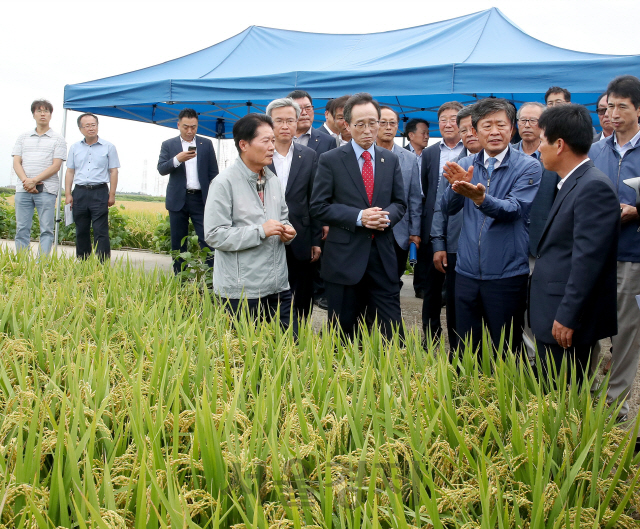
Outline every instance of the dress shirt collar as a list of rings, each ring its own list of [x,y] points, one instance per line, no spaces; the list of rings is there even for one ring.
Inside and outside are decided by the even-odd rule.
[[[508,145],[502,152],[495,156],[496,162],[494,166],[494,169],[500,166],[502,163],[509,149]],[[487,168],[488,168],[490,156],[483,150],[483,163],[486,169]]]
[[[99,144],[103,144],[100,142],[100,138],[98,137],[95,143],[91,145]],[[83,138],[80,143],[85,143],[83,144],[87,145],[86,140],[86,138]]]
[[[282,156],[277,150],[278,149],[274,149],[274,155],[283,160],[288,159],[293,157],[294,146],[294,142],[292,141],[290,145],[290,147],[286,155]]]
[[[522,140],[515,145],[514,144],[514,148],[526,154],[523,149],[523,140]],[[534,157],[535,159],[540,160],[540,154],[539,149],[536,149],[530,156]]]
[[[190,142],[189,142],[180,136],[181,141],[183,144],[190,145],[195,145],[196,141],[196,137],[194,136],[193,140]]]
[[[557,186],[558,190],[560,190],[567,179],[581,166],[590,160],[588,157],[587,157],[577,165],[563,178],[558,182]]]
[[[352,139],[351,142],[353,148],[356,155],[356,159],[359,159],[362,155],[362,154],[365,150]],[[375,144],[372,144],[370,148],[366,150],[371,154],[371,159],[372,163],[375,163]]]
[[[459,148],[461,149],[464,148],[463,144],[461,140],[453,147],[450,147],[443,141],[440,142],[440,150],[448,149],[452,151]]]
[[[310,137],[312,128],[311,126],[307,131],[299,135],[293,137],[296,138],[296,139],[306,135]]]
[[[636,146],[640,140],[640,129],[627,143],[621,146],[619,144],[617,140],[617,135],[615,132],[613,133],[614,139],[614,143],[616,146],[628,149]]]
[[[328,133],[330,135],[334,138],[337,138],[338,136],[339,135],[335,133],[326,125],[328,124],[324,123],[323,126]]]
[[[38,134],[37,129],[38,128],[34,128],[33,133],[32,132],[31,136],[46,136],[51,137],[52,129],[50,128],[45,132],[40,135]]]

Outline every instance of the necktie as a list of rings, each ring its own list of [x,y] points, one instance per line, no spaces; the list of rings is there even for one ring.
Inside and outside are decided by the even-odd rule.
[[[490,179],[494,170],[495,165],[496,161],[496,158],[492,157],[490,159],[489,157],[488,172],[488,179]]]
[[[373,195],[374,183],[373,165],[371,161],[371,155],[368,151],[364,151],[361,156],[364,160],[362,171],[362,175],[365,188],[370,205],[371,204]]]

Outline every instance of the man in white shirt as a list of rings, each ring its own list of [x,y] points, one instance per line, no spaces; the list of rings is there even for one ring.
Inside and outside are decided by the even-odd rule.
[[[286,253],[289,283],[293,297],[293,306],[296,316],[300,319],[310,316],[312,306],[313,284],[313,267],[322,254],[320,244],[322,229],[319,223],[311,220],[309,205],[318,157],[314,151],[293,141],[300,112],[300,106],[290,98],[283,98],[272,101],[267,107],[266,113],[273,121],[273,130],[275,138],[275,147],[272,164],[267,167],[275,173],[282,186],[289,213],[289,221],[296,231],[297,235],[286,248]]]
[[[66,156],[66,144],[64,138],[52,130],[49,125],[54,107],[47,100],[35,100],[31,106],[31,111],[36,124],[35,128],[21,135],[16,142],[12,153],[14,171],[17,177],[15,198],[16,232],[15,242],[17,250],[24,250],[29,248],[34,209],[37,208],[40,226],[40,239],[39,254],[49,254],[53,242],[55,206],[59,183],[57,174]]]
[[[166,197],[166,207],[169,212],[171,235],[171,251],[185,252],[187,248],[186,236],[188,236],[189,218],[193,224],[201,249],[208,248],[212,252],[207,259],[208,265],[213,266],[213,251],[205,242],[203,225],[204,211],[210,183],[218,173],[217,159],[211,140],[196,135],[198,124],[198,115],[195,110],[186,108],[179,113],[177,125],[181,135],[165,141],[162,145],[157,168],[161,175],[169,175]],[[174,271],[176,275],[182,271],[183,260],[177,257],[174,261]]]

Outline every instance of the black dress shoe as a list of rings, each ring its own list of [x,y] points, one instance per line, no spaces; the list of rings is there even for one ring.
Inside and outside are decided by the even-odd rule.
[[[420,290],[415,290],[415,297],[417,298],[424,299],[424,290],[418,289]]]
[[[328,310],[328,306],[326,298],[322,297],[314,299],[314,304],[323,310]]]

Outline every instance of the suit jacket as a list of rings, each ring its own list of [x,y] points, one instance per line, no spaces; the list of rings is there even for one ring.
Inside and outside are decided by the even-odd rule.
[[[399,222],[406,212],[406,206],[402,174],[398,157],[388,150],[375,146],[375,176],[372,203],[369,204],[362,176],[351,141],[344,146],[331,150],[320,157],[311,200],[311,215],[324,225],[329,225],[330,229],[324,247],[321,276],[328,281],[345,285],[355,285],[363,278],[367,267],[373,236],[389,280],[395,284],[398,280],[397,265],[392,228]],[[389,213],[390,226],[383,231],[372,230],[355,224],[361,210],[378,206]]]
[[[440,146],[441,141],[423,150],[422,155],[421,175],[422,191],[424,198],[422,213],[422,223],[421,238],[425,243],[429,241],[435,206],[436,196],[439,182]]]
[[[588,160],[568,178],[558,192],[541,237],[537,252],[537,258],[530,284],[530,325],[537,340],[547,343],[557,343],[551,334],[554,320],[574,330],[573,342],[576,346],[590,344],[600,339],[617,334],[617,259],[616,252],[620,222],[620,212],[618,199],[612,182]]]
[[[392,152],[398,156],[400,163],[407,206],[407,212],[393,229],[394,236],[397,243],[403,250],[408,250],[410,242],[409,236],[419,236],[421,229],[421,218],[422,204],[419,180],[419,170],[416,160],[416,156],[412,153],[404,150],[395,143]]]
[[[183,150],[180,136],[167,140],[162,143],[157,169],[161,175],[170,175],[167,187],[165,204],[168,211],[179,211],[184,207],[186,195],[186,170],[184,162],[176,168],[173,163],[173,158]],[[201,187],[203,204],[206,204],[209,187],[211,182],[219,172],[215,152],[211,140],[200,136],[196,135],[198,180]]]
[[[311,261],[311,246],[320,246],[322,227],[318,222],[312,221],[309,208],[313,184],[317,168],[317,155],[312,149],[293,143],[293,156],[285,193],[285,199],[289,212],[289,220],[297,233],[296,237],[291,241],[290,246],[295,258],[302,261]],[[274,164],[268,166],[271,171],[277,174]]]
[[[316,129],[311,128],[310,132],[310,136],[309,141],[307,146],[315,151],[318,157],[322,154],[337,147],[336,141],[333,137],[328,134],[324,134]]]

